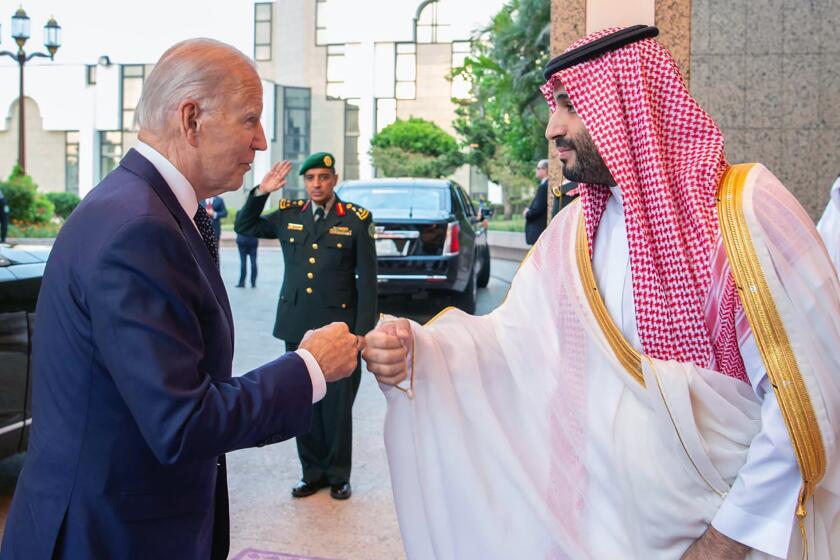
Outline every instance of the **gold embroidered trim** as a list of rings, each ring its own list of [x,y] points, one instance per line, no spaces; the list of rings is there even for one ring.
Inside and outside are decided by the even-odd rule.
[[[578,227],[576,249],[577,263],[584,290],[591,309],[609,344],[619,361],[625,369],[640,385],[645,386],[641,362],[642,356],[624,337],[610,315],[598,290],[593,271],[589,251],[589,247],[585,225],[584,215],[581,210]]]
[[[804,529],[803,521],[807,513],[805,505],[825,473],[826,465],[825,451],[818,422],[803,378],[753,244],[744,214],[743,192],[747,177],[755,164],[740,164],[729,168],[722,179],[718,195],[718,212],[721,232],[737,288],[769,378],[775,393],[793,445],[803,480],[796,514],[800,521],[800,527]]]

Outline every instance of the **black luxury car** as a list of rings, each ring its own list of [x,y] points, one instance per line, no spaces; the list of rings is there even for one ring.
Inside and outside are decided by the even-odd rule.
[[[49,248],[37,246],[0,246],[0,459],[26,450],[31,422],[31,344],[34,325],[36,304]]]
[[[426,179],[393,179],[389,178],[344,182],[337,191],[342,200],[360,205],[371,211],[375,223],[379,289],[380,295],[401,294],[411,295],[423,292],[450,294],[452,304],[472,314],[475,310],[477,288],[484,288],[489,283],[491,259],[484,216],[479,213],[469,196],[458,184],[448,180]]]

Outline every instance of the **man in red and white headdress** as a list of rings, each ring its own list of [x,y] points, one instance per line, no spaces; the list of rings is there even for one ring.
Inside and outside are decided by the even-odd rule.
[[[388,399],[385,433],[398,516],[409,558],[690,558],[695,559],[800,558],[806,546],[811,558],[840,558],[840,286],[810,218],[778,181],[762,164],[727,165],[721,130],[689,94],[670,54],[655,41],[656,27],[603,30],[577,42],[547,66],[544,92],[553,112],[545,134],[558,151],[567,179],[581,183],[581,201],[558,214],[522,265],[502,306],[484,317],[449,311],[423,327],[403,319],[385,319],[367,338],[366,360]]]

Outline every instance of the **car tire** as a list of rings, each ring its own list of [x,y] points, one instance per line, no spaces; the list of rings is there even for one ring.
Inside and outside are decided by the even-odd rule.
[[[477,288],[486,288],[490,280],[491,264],[490,252],[489,247],[485,247],[482,253],[482,262],[480,271],[477,277]]]
[[[452,296],[452,305],[469,314],[474,314],[476,309],[477,287],[475,269],[473,268],[466,286],[463,292],[455,292]]]

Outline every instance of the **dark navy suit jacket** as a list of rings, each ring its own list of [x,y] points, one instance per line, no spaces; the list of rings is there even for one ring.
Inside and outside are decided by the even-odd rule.
[[[0,557],[27,560],[55,558],[79,559],[154,558],[202,559],[226,557],[229,537],[224,452],[278,441],[308,432],[311,415],[312,384],[303,359],[291,352],[240,377],[231,377],[234,335],[231,311],[222,280],[197,230],[155,168],[133,149],[107,178],[88,195],[63,226],[48,261],[37,306],[33,353],[33,419],[29,448],[8,517]]]

